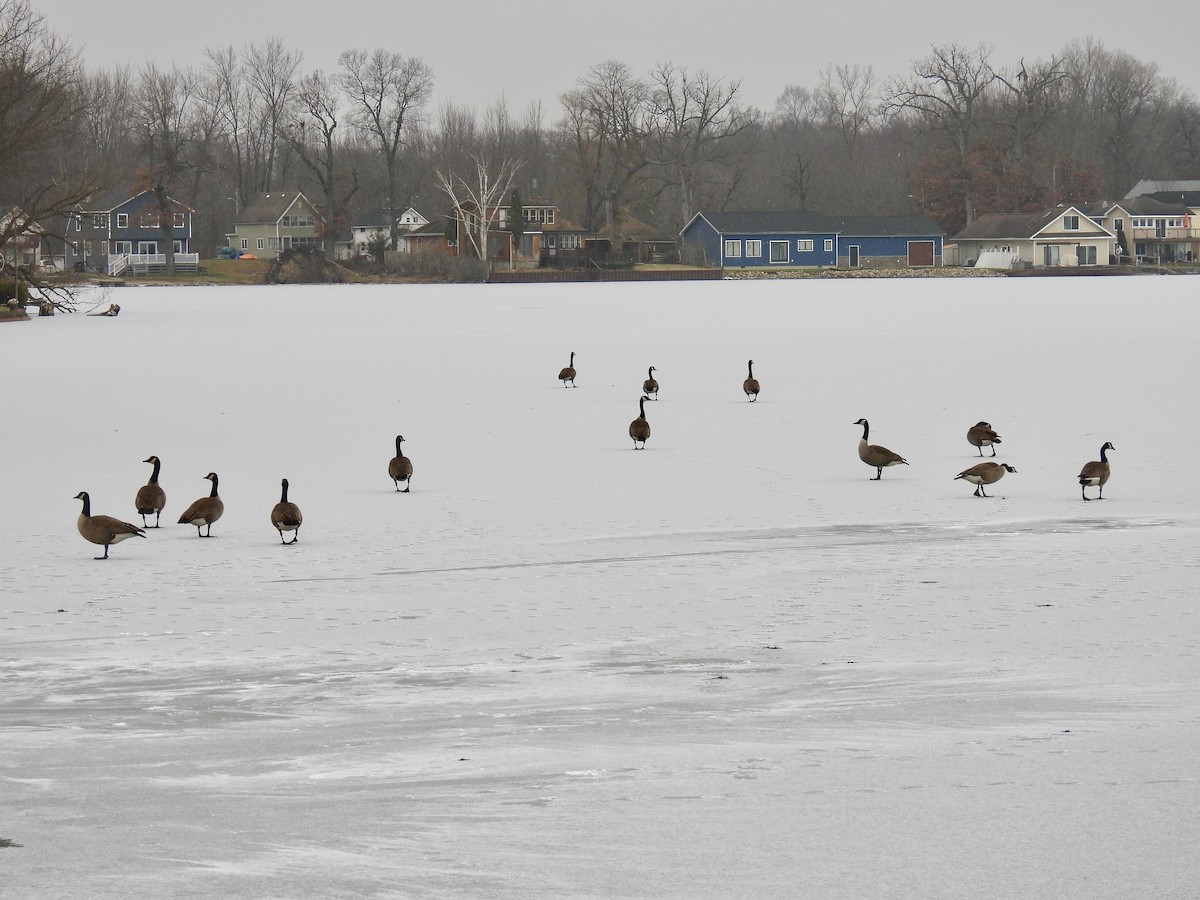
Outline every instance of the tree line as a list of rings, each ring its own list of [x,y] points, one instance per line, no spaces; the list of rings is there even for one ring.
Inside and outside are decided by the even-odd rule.
[[[345,51],[332,72],[306,67],[302,51],[275,37],[209,50],[202,66],[87,69],[78,53],[27,0],[0,0],[0,199],[49,227],[101,192],[152,190],[164,206],[173,197],[196,210],[193,244],[206,256],[223,244],[239,214],[260,192],[300,188],[322,208],[329,233],[340,239],[368,208],[417,209],[432,219],[449,210],[454,185],[507,181],[525,199],[555,203],[563,218],[588,230],[623,229],[633,220],[662,235],[674,235],[700,209],[780,209],[847,214],[925,214],[950,235],[982,213],[1024,211],[1062,202],[1122,197],[1137,180],[1200,178],[1200,109],[1194,93],[1161,73],[1157,65],[1089,40],[1071,42],[1050,58],[1002,64],[988,46],[935,45],[903,75],[883,77],[868,65],[829,65],[809,85],[786,85],[770,111],[744,103],[740,79],[665,62],[642,74],[613,59],[591,65],[548,107],[539,102],[515,113],[502,95],[483,111],[449,102],[431,106],[436,74],[419,58],[386,49]]]

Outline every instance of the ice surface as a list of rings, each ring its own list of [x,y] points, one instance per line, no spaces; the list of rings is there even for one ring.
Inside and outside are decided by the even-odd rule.
[[[1144,277],[598,285],[173,288],[122,289],[120,319],[62,316],[0,327],[6,474],[0,481],[0,896],[16,898],[107,897],[614,897],[1113,898],[1189,895],[1200,881],[1197,503],[1199,279]],[[90,491],[94,512],[131,519],[151,453],[163,459],[164,526],[103,560],[75,531],[79,491]],[[953,475],[979,460],[964,432],[982,418],[1003,435],[997,459],[1017,467],[982,500]],[[207,472],[217,471],[227,510],[207,540],[174,520],[209,488]],[[662,385],[646,452],[634,452],[627,432],[649,364]],[[875,482],[856,454],[859,416],[871,420],[871,437],[910,460]],[[282,546],[268,518],[284,476],[305,517],[296,546]],[[1102,502],[1082,502],[1076,474],[1111,439],[1113,472]],[[410,495],[396,494],[386,469],[399,433],[415,468]],[[763,394],[751,405],[740,391],[750,357]],[[577,390],[556,380],[576,350]]]

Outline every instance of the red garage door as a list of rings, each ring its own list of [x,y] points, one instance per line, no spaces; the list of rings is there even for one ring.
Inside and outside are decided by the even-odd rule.
[[[910,241],[908,245],[908,267],[926,267],[934,265],[934,257],[935,243],[931,241]]]

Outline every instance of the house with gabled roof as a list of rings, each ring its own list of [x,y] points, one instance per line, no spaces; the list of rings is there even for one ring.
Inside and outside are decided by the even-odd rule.
[[[160,206],[152,190],[146,189],[131,196],[125,192],[115,192],[98,196],[76,207],[67,223],[65,238],[64,263],[68,268],[84,268],[116,275],[130,269],[142,272],[161,271],[165,268],[168,240],[172,249],[176,266],[181,270],[196,270],[199,255],[192,250],[193,210],[185,204],[168,197],[171,219],[169,228],[162,223]]]
[[[234,232],[227,236],[227,245],[241,252],[273,258],[289,247],[313,247],[324,250],[323,219],[317,207],[299,190],[260,192],[240,211]]]
[[[1200,228],[1196,228],[1194,220],[1199,210],[1189,206],[1175,193],[1173,200],[1171,192],[1159,195],[1144,194],[1117,201],[1104,200],[1079,205],[1080,209],[1117,236],[1114,255],[1124,260],[1142,263],[1167,264],[1200,260]],[[1200,192],[1196,193],[1196,206],[1200,208]]]
[[[725,268],[866,267],[927,267],[941,264],[943,236],[936,223],[924,216],[841,216],[817,213],[773,211],[717,212],[702,211],[696,214],[680,232],[684,245],[701,254],[706,264]]]
[[[396,249],[405,252],[403,236],[429,224],[429,220],[413,207],[409,207],[403,211],[393,214],[382,208],[375,208],[368,210],[356,219],[356,224],[351,227],[351,256],[369,256],[372,243],[384,238],[390,239],[391,227],[394,219],[397,227],[399,244]]]
[[[1116,235],[1074,206],[1059,206],[1038,212],[982,215],[954,236],[960,262],[967,265],[991,268],[1078,266],[1108,266],[1116,244]]]

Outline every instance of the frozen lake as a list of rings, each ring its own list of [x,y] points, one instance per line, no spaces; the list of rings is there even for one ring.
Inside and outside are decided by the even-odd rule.
[[[0,897],[484,898],[1109,898],[1190,896],[1200,881],[1199,507],[1195,494],[1200,278],[1144,277],[735,282],[617,285],[133,288],[114,293],[119,319],[62,316],[0,327],[7,475],[0,483]],[[164,527],[103,552],[76,533],[77,492],[90,491],[93,512],[140,522],[132,502],[155,454],[163,460]],[[1017,467],[980,499],[954,474],[980,461],[964,432],[985,419],[1004,437],[995,460]],[[175,519],[208,489],[214,471],[227,509],[207,540]],[[661,385],[646,452],[634,452],[627,430],[650,364]],[[284,547],[267,519],[284,476],[305,516],[297,544]],[[1076,475],[1107,440],[1116,445],[1104,501],[1083,503]],[[856,454],[864,416],[872,438],[909,459],[876,482]],[[398,433],[415,468],[410,494],[397,494],[386,472]],[[763,394],[751,405],[740,390],[750,357]],[[578,388],[565,390],[555,377],[575,350]]]

